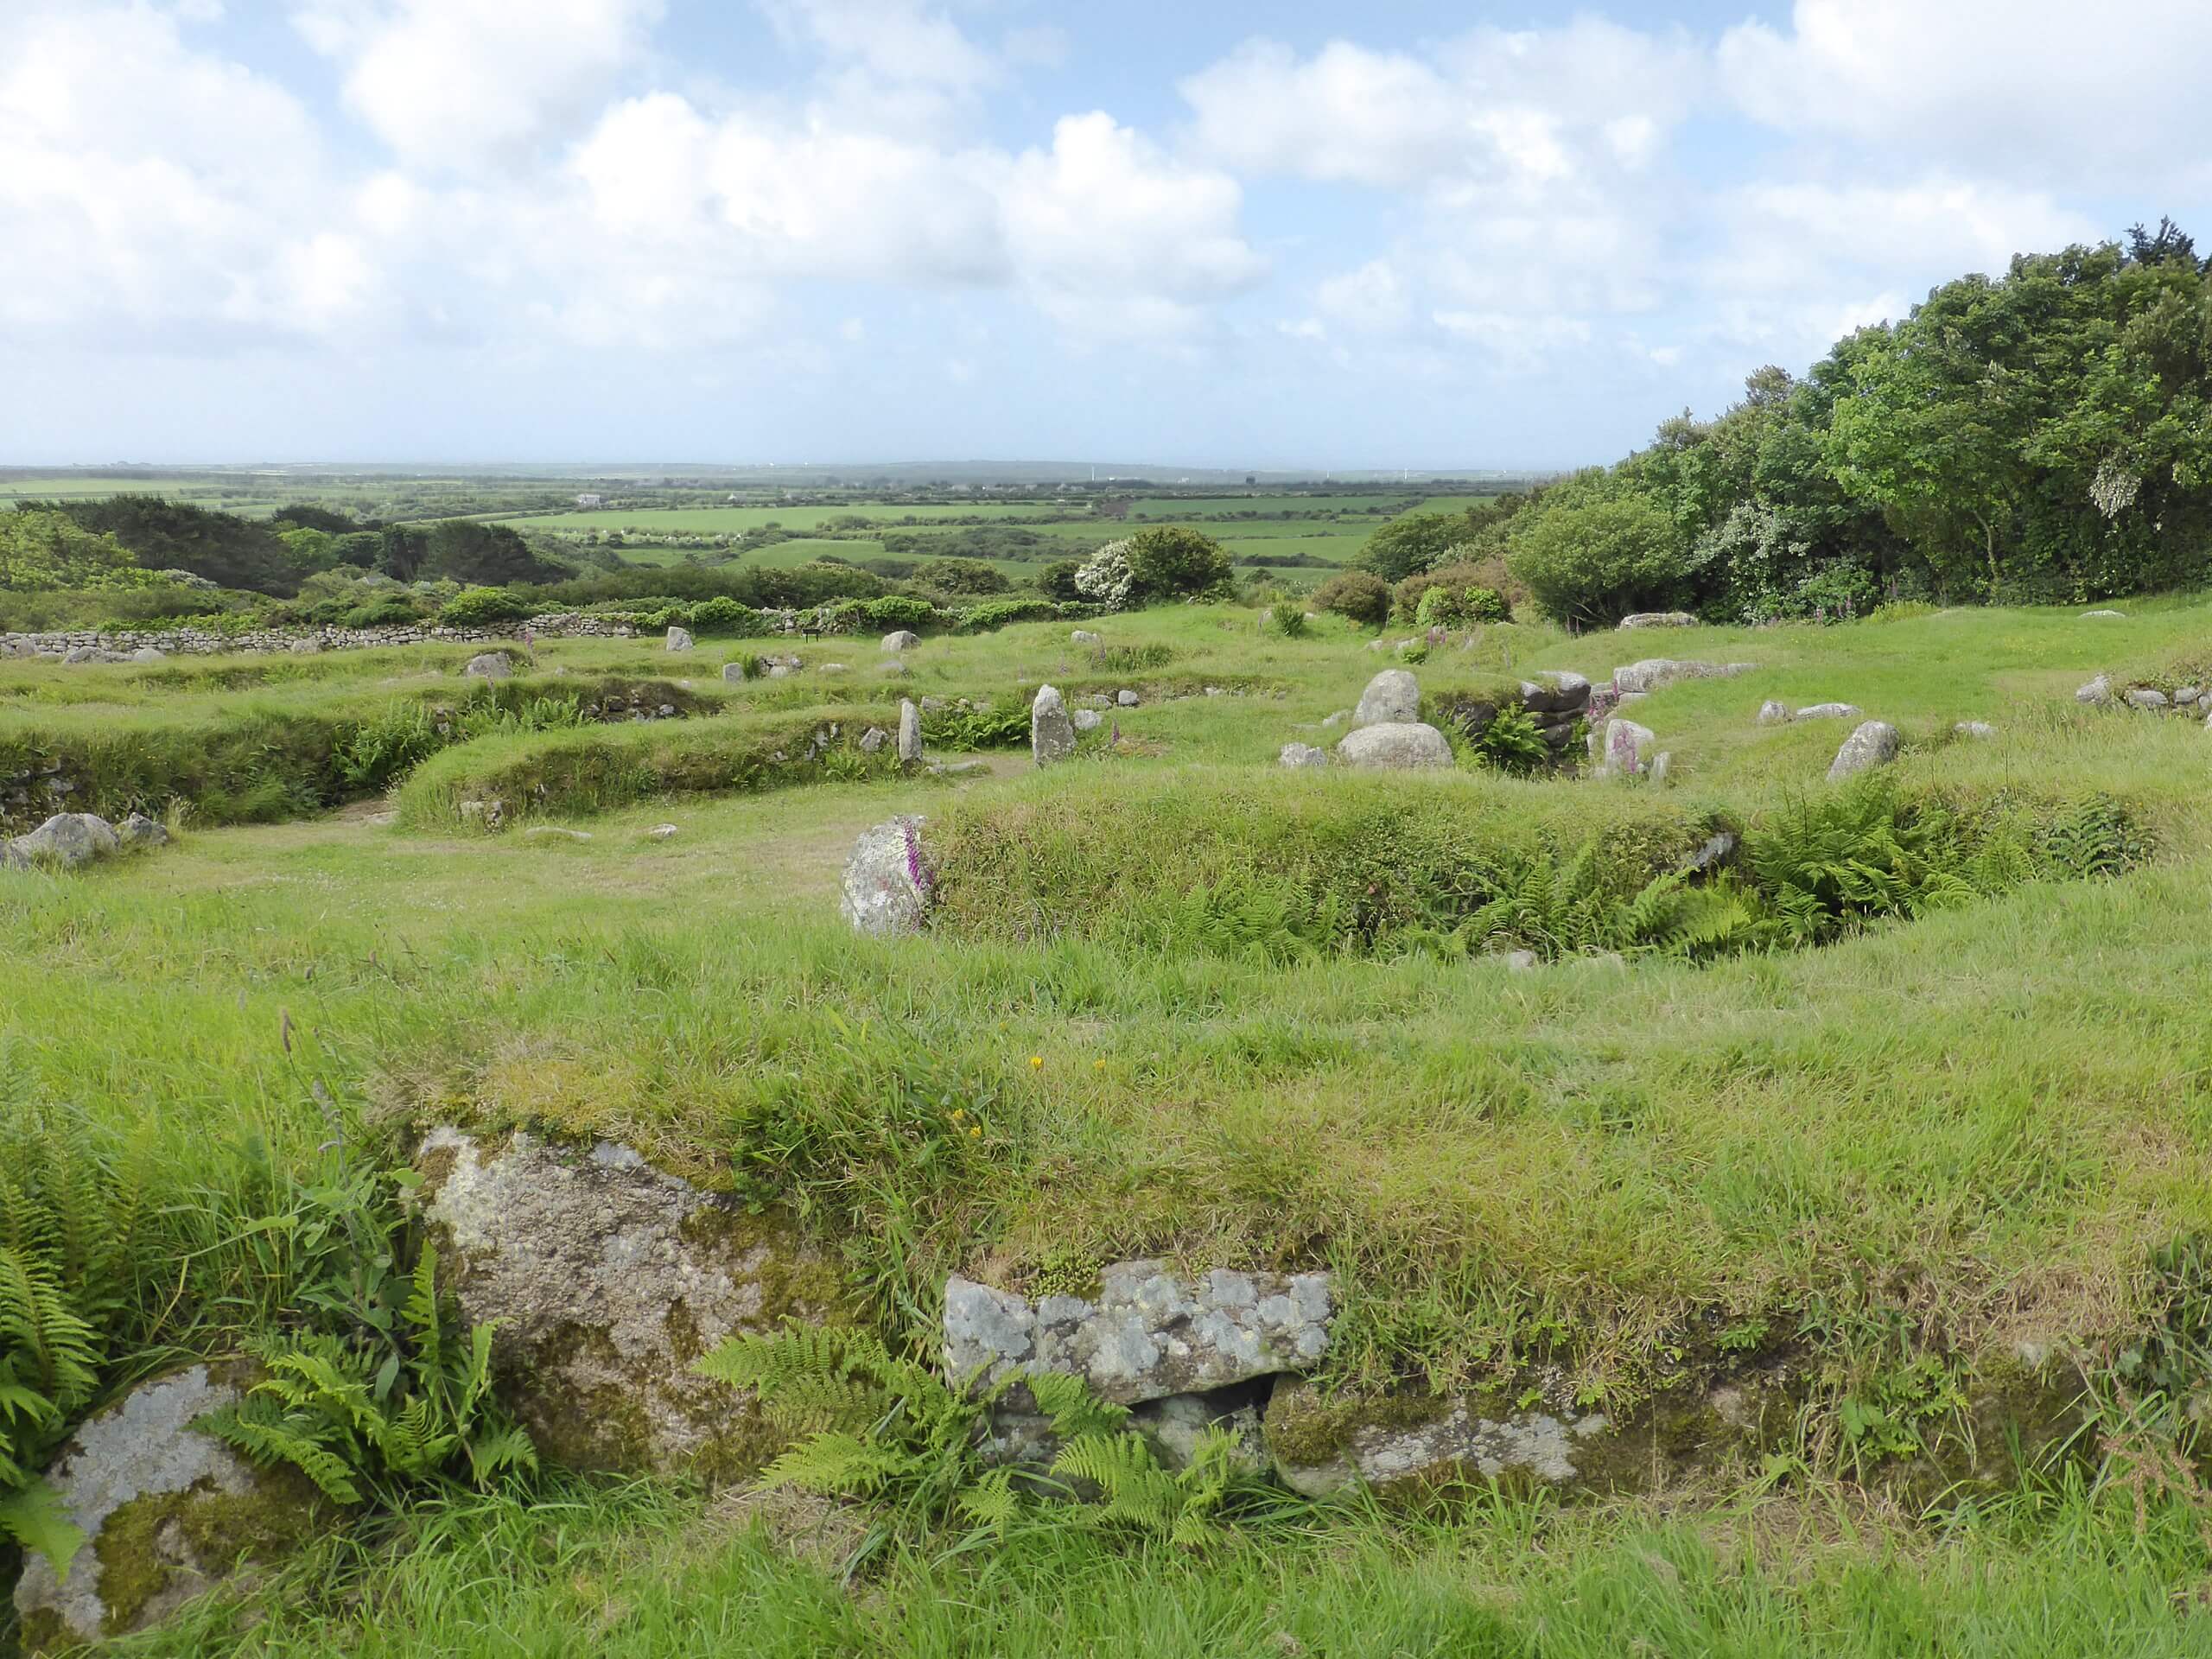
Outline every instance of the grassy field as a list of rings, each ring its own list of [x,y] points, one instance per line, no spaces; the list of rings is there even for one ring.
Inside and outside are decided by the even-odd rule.
[[[437,1118],[620,1141],[716,1187],[809,1135],[860,1135],[897,1089],[949,1090],[974,1104],[988,1133],[959,1163],[785,1161],[773,1194],[833,1243],[888,1332],[920,1340],[945,1272],[986,1264],[1007,1283],[1056,1283],[1141,1253],[1207,1266],[1332,1268],[1345,1294],[1329,1387],[1546,1385],[1631,1411],[1706,1335],[1730,1332],[1808,1378],[1801,1421],[1764,1456],[1649,1495],[1573,1502],[1493,1492],[1423,1517],[1344,1503],[1251,1516],[1193,1553],[1041,1520],[996,1538],[948,1530],[911,1540],[851,1579],[780,1548],[760,1522],[678,1482],[545,1480],[523,1494],[432,1496],[360,1521],[236,1600],[204,1603],[132,1651],[169,1654],[2177,1654],[2212,1652],[2202,1489],[2115,1446],[1968,1495],[1926,1478],[1961,1427],[1942,1402],[2030,1348],[2070,1351],[2097,1378],[2173,1311],[2155,1253],[2212,1232],[2212,1045],[2200,1012],[2211,973],[2212,827],[2198,724],[2077,707],[2071,690],[2100,668],[2177,664],[2200,653],[2212,605],[2134,601],[2121,621],[2054,611],[1954,611],[1841,626],[1569,636],[1538,625],[1492,626],[1437,651],[1416,671],[1429,690],[1560,667],[1598,678],[1647,653],[1754,663],[1740,677],[1676,683],[1635,710],[1674,756],[1668,790],[1471,771],[1396,779],[1280,770],[1281,743],[1317,741],[1384,660],[1335,618],[1286,640],[1248,609],[1187,607],[1103,620],[1097,653],[1046,624],[923,642],[894,685],[872,639],[811,645],[795,678],[726,685],[718,665],[757,642],[547,641],[527,685],[665,679],[696,704],[681,722],[466,736],[380,794],[188,833],[175,848],[70,877],[0,872],[0,1118],[67,1103],[146,1144],[192,1229],[249,1215],[250,1170],[319,1179],[333,1102],[380,1160]],[[1764,823],[1814,798],[1849,721],[1757,725],[1764,699],[1852,702],[1904,733],[1895,791],[1990,817],[2098,797],[2123,804],[2145,840],[2140,866],[2116,878],[2032,880],[1819,944],[1697,960],[1574,952],[1529,970],[1432,950],[1255,950],[1114,919],[1217,888],[1223,848],[1269,836],[1269,871],[1313,881],[1390,835],[1560,849],[1649,823]],[[229,721],[344,721],[460,693],[458,650],[0,671],[0,753],[71,740],[163,747]],[[1022,701],[1046,680],[1074,695],[1135,689],[1113,746],[1041,773],[1008,755],[964,779],[849,774],[739,789],[664,759],[665,795],[602,790],[576,755],[734,754],[829,719],[876,720],[899,694]],[[860,940],[836,918],[837,872],[861,829],[907,810],[959,845],[1004,848],[922,939]],[[146,1273],[145,1344],[223,1351],[274,1318],[289,1280],[267,1274],[251,1298],[200,1288],[223,1247],[195,1230]],[[549,781],[517,818],[588,831],[590,840],[484,832],[438,804],[490,777]],[[1870,1452],[1847,1425],[1935,1376],[1911,1448]]]

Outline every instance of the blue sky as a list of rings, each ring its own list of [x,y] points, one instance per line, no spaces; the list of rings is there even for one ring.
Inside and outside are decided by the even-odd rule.
[[[1100,459],[1262,467],[1550,467],[1616,458],[1681,408],[1718,410],[1761,363],[1802,368],[1841,330],[1895,315],[1946,277],[2171,213],[2212,244],[2212,10],[2196,0],[2119,0],[2086,14],[2057,0],[1796,0],[1768,4],[1497,8],[1383,0],[1361,5],[893,0],[13,0],[0,64],[0,369],[16,392],[0,416],[0,461]]]

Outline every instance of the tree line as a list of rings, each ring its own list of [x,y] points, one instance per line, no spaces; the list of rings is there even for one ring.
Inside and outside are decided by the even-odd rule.
[[[1502,563],[1520,590],[1557,620],[1603,626],[1631,611],[1684,608],[1719,622],[1848,616],[1893,601],[2064,603],[2201,582],[2212,546],[2212,281],[2190,237],[2164,219],[2155,232],[2137,225],[2125,240],[2013,258],[2004,276],[1967,276],[1938,287],[1904,320],[1858,329],[1800,377],[1770,365],[1749,377],[1742,400],[1710,421],[1685,413],[1662,424],[1651,445],[1621,461],[1458,513],[1409,515],[1376,532],[1360,563],[1387,583],[1440,568]]]

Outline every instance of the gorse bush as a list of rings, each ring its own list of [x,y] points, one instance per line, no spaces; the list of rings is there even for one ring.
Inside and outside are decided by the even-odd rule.
[[[1316,587],[1312,596],[1315,608],[1343,616],[1363,626],[1379,626],[1389,619],[1392,600],[1391,588],[1379,576],[1361,569],[1335,575]]]

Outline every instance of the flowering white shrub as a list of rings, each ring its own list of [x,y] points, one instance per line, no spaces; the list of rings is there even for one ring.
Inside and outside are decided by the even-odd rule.
[[[1129,543],[1125,539],[1106,544],[1077,571],[1072,580],[1077,591],[1093,602],[1116,612],[1127,607],[1135,585],[1135,572],[1128,556]]]

